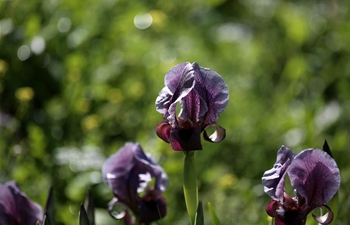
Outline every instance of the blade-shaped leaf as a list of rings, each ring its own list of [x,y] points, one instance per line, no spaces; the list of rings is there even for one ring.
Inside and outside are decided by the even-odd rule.
[[[323,150],[326,152],[333,158],[333,156],[331,152],[331,150],[328,144],[327,140],[326,139],[323,146]]]
[[[46,225],[51,225],[49,218],[49,215],[48,217],[47,213],[44,214],[43,223],[41,224]]]
[[[84,205],[90,222],[90,225],[94,225],[95,221],[94,216],[94,203],[93,201],[91,187],[89,187],[88,190],[85,201]]]
[[[204,225],[204,217],[202,203],[203,202],[199,201],[197,210],[195,218],[194,225]]]
[[[83,204],[81,204],[79,215],[79,225],[89,225],[89,221],[88,216],[85,209]]]
[[[211,203],[209,201],[208,204],[208,208],[212,219],[213,225],[219,225],[221,224],[219,218],[218,218],[216,213]]]
[[[45,212],[46,221],[48,221],[50,217],[50,224],[54,224],[54,202],[53,187],[51,186],[49,190],[49,191],[46,203],[45,209],[44,213]],[[45,224],[44,222],[43,224]]]

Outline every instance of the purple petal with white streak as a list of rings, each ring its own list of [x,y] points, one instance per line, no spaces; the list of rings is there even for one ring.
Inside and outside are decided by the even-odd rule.
[[[278,200],[282,202],[284,194],[284,187],[286,172],[291,163],[293,159],[294,155],[290,148],[286,147],[282,145],[277,154],[277,159],[272,169],[266,171],[263,175],[262,180],[262,185],[263,183],[265,193],[272,197],[274,200]]]

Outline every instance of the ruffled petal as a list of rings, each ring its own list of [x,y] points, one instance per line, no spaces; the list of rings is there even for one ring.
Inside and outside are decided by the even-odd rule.
[[[173,92],[172,94],[168,87],[164,87],[159,93],[158,98],[157,96],[155,104],[156,106],[156,110],[160,113],[162,113],[164,118],[166,119],[169,115],[168,113],[168,109],[171,104],[171,99],[172,101]]]
[[[189,94],[195,85],[195,83],[192,65],[187,62],[186,63],[182,63],[176,66],[169,71],[165,76],[164,80],[165,86],[159,93],[159,95],[156,100],[156,107],[157,111],[163,114],[164,119],[166,119],[170,125],[175,125],[176,121],[176,108],[179,102],[181,104],[181,100]]]
[[[324,151],[317,149],[307,149],[298,154],[294,159],[289,168],[288,172],[291,182],[291,184],[296,191],[298,195],[302,196],[305,200],[307,205],[312,209],[313,208],[319,207],[331,200],[332,198],[338,190],[340,185],[340,175],[338,167],[336,163],[332,157]]]
[[[208,141],[217,143],[220,142],[225,139],[226,135],[226,130],[220,126],[215,123],[208,126],[210,126],[215,128],[215,129],[214,133],[209,136],[208,135],[206,131],[207,130],[204,130],[203,135],[204,139]]]
[[[277,154],[277,159],[272,169],[266,171],[263,175],[262,179],[262,183],[264,187],[264,191],[275,200],[278,200],[282,202],[284,195],[284,187],[286,172],[288,167],[291,163],[293,159],[294,155],[290,148],[286,147],[282,145]]]
[[[329,207],[325,205],[321,206],[320,208],[326,209],[325,208],[328,210],[325,214],[321,216],[317,216],[313,214],[312,215],[313,217],[319,224],[326,225],[330,224],[333,220],[333,213]]]
[[[198,94],[206,103],[206,109],[202,109],[199,114],[199,119],[203,121],[203,127],[211,124],[217,121],[221,112],[224,111],[228,104],[229,98],[229,93],[228,88],[225,82],[221,76],[215,71],[210,69],[201,67],[195,62],[192,65],[194,69],[196,84],[195,89]]]
[[[193,74],[189,74],[193,69],[190,63],[188,62],[184,62],[175,66],[171,69],[169,71],[165,76],[164,79],[165,86],[167,86],[172,93],[175,93],[185,82],[183,82],[187,80],[186,77],[187,76],[189,75],[193,77]]]

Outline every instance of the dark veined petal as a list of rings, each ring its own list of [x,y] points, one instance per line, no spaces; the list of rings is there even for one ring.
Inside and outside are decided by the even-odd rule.
[[[171,127],[167,122],[163,121],[157,125],[156,129],[156,133],[160,139],[161,138],[164,141],[169,143],[170,133]]]
[[[170,135],[170,139],[169,139],[171,146],[173,150],[186,151],[198,150],[202,150],[201,140],[200,139],[200,135],[201,131],[199,126],[195,126],[195,127],[188,129],[180,129],[177,127],[171,129]]]
[[[195,62],[192,65],[194,69],[196,83],[195,88],[196,91],[206,103],[207,110],[202,110],[199,114],[199,119],[203,120],[204,127],[213,123],[217,121],[221,112],[224,111],[227,106],[229,99],[229,93],[228,88],[225,82],[221,76],[215,71],[210,69],[201,67]],[[205,118],[200,118],[203,116]]]
[[[37,221],[42,221],[43,215],[42,208],[36,203],[31,201],[19,188],[16,183],[12,181],[13,182],[8,182],[4,184],[5,185],[0,184],[0,216],[1,214],[0,222],[5,225],[7,221],[16,221],[16,223],[21,224],[27,225],[36,224]],[[5,219],[5,223],[3,220],[3,214]]]
[[[202,122],[202,118],[203,116],[208,110],[207,102],[205,102],[204,98],[198,94],[195,90],[193,90],[187,94],[186,97],[182,98],[180,102],[181,104],[181,110],[178,116],[180,122],[189,122],[193,124],[196,123]],[[181,124],[178,125],[181,127]]]
[[[209,136],[208,135],[206,131],[207,130],[204,130],[203,135],[204,139],[208,141],[217,143],[220,142],[225,139],[226,135],[226,130],[220,126],[215,123],[208,126],[210,126],[215,128],[215,129],[214,133]]]
[[[321,206],[322,209],[326,208],[328,210],[325,214],[321,216],[317,216],[313,214],[312,215],[313,217],[319,224],[326,225],[330,224],[333,220],[333,213],[329,207],[325,205]]]
[[[318,149],[307,149],[298,154],[294,159],[289,168],[288,172],[291,182],[292,187],[296,190],[297,194],[301,196],[306,199],[306,203],[311,209],[314,208],[319,207],[331,200],[334,195],[338,190],[340,185],[340,175],[338,167],[334,159],[330,155],[323,151]]]
[[[290,148],[286,147],[282,145],[277,154],[277,159],[272,169],[265,171],[262,178],[262,183],[264,187],[264,191],[275,200],[283,201],[284,191],[284,186],[286,173],[287,169],[290,165],[293,159],[294,155]]]

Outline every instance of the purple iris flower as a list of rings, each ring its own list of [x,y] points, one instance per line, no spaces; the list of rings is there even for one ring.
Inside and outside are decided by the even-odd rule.
[[[162,167],[155,163],[151,156],[144,153],[141,147],[138,143],[132,143],[128,142],[116,153],[109,157],[104,164],[102,170],[103,176],[107,184],[113,191],[115,196],[109,204],[109,211],[111,212],[114,205],[119,203],[130,209],[133,213],[139,222],[147,224],[160,219],[164,217],[166,213],[166,204],[165,200],[161,194],[166,188],[168,180],[167,176]],[[118,219],[124,218],[126,224],[131,224],[130,217],[126,209],[121,213],[114,217]],[[141,197],[139,193],[144,193]],[[154,185],[151,185],[153,179]]]
[[[172,149],[177,150],[202,150],[200,138],[200,133],[204,132],[204,139],[211,142],[220,142],[226,137],[225,129],[216,124],[220,113],[225,110],[228,103],[229,95],[228,89],[226,84],[220,75],[214,71],[209,69],[200,67],[196,62],[192,63],[184,62],[171,69],[165,76],[165,87],[160,91],[155,103],[157,111],[163,114],[164,121],[159,124],[156,129],[157,135],[163,140],[171,144]],[[215,131],[212,135],[208,136],[205,130],[208,126],[214,127]],[[180,104],[181,108],[177,116],[177,105]]]
[[[42,208],[36,203],[31,201],[25,194],[21,192],[20,188],[17,186],[16,182],[11,181],[4,184],[0,184],[0,224],[7,225],[33,225],[37,224],[37,222],[41,223],[43,216]]]
[[[333,218],[333,214],[330,208],[324,204],[331,200],[338,190],[340,185],[340,175],[338,167],[334,159],[327,153],[319,149],[306,149],[295,156],[289,147],[282,146],[277,153],[277,159],[272,169],[266,171],[262,178],[264,190],[273,200],[268,203],[266,210],[268,215],[275,218],[275,225],[304,225],[308,214],[317,208],[324,208],[329,211],[323,216],[313,216],[316,221],[321,224],[330,224]],[[285,191],[285,178],[288,173],[291,183],[291,185],[294,189],[295,197],[289,196]]]

